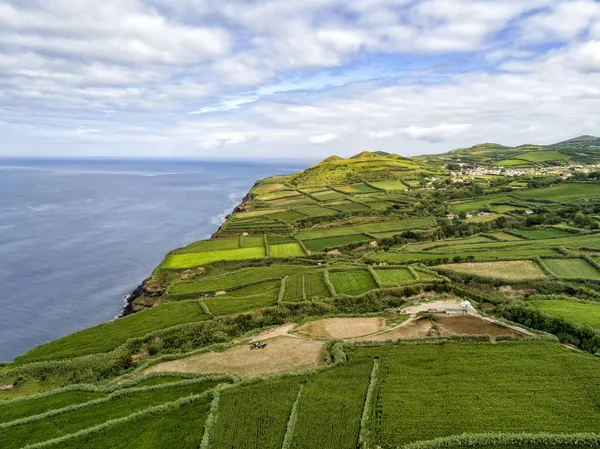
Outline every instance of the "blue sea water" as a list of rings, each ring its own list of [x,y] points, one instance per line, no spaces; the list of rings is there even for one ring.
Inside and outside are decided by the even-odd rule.
[[[84,328],[110,320],[118,316],[124,304],[123,298],[147,277],[169,250],[210,236],[229,212],[236,206],[258,178],[297,171],[304,167],[297,163],[257,164],[245,163],[162,161],[0,160],[0,360],[7,361],[34,346]]]

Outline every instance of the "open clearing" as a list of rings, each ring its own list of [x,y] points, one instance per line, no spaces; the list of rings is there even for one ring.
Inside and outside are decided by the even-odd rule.
[[[261,376],[275,374],[290,371],[296,371],[317,367],[321,362],[321,354],[322,342],[306,340],[289,336],[278,336],[267,340],[267,346],[263,349],[251,350],[248,345],[236,346],[223,352],[209,352],[158,364],[149,368],[142,373],[143,375],[155,372],[179,372],[208,374],[215,373],[235,374],[249,376]]]
[[[395,268],[387,269],[376,269],[375,271],[376,275],[379,280],[380,284],[386,286],[402,284],[413,283],[418,281],[407,268]]]
[[[556,276],[566,278],[579,278],[600,279],[600,272],[583,259],[544,259],[544,263]]]
[[[371,317],[369,318],[333,318],[308,322],[295,329],[294,333],[311,338],[324,339],[335,339],[354,338],[375,333],[385,329],[385,319],[381,317]]]
[[[441,265],[440,268],[444,268],[450,270],[480,276],[514,280],[519,279],[535,279],[544,277],[544,271],[535,263],[531,261],[500,261],[496,262],[491,262],[469,263],[457,264]]]
[[[358,295],[378,287],[377,286],[369,271],[358,269],[357,270],[333,272],[329,272],[330,279],[337,293],[351,295]]]
[[[279,244],[269,245],[269,256],[272,257],[282,258],[295,257],[300,257],[305,255],[303,250],[301,246],[297,243],[283,243]]]

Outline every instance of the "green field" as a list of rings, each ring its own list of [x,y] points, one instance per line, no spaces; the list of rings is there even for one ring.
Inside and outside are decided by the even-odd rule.
[[[272,257],[284,258],[293,257],[301,257],[305,255],[305,254],[300,244],[293,242],[295,243],[288,243],[269,245],[269,256]]]
[[[568,203],[580,201],[586,199],[595,199],[600,197],[600,184],[576,183],[562,183],[546,188],[525,190],[514,192],[518,197],[526,199],[537,199]]]
[[[433,242],[428,242],[422,243],[410,244],[406,246],[407,251],[424,251],[440,247],[452,246],[456,246],[456,251],[460,251],[460,245],[464,245],[476,243],[486,243],[493,242],[493,240],[487,237],[483,236],[475,236],[462,239],[449,239],[441,240]]]
[[[206,240],[194,243],[183,248],[179,249],[174,252],[178,253],[193,253],[213,251],[231,250],[239,248],[239,238],[219,238],[221,239]]]
[[[529,259],[536,256],[551,256],[558,253],[551,248],[533,248],[529,247],[503,250],[497,249],[470,251],[466,248],[460,247],[461,251],[457,251],[457,246],[446,247],[439,247],[433,252],[397,252],[377,253],[369,254],[369,257],[375,260],[400,263],[409,261],[430,260],[437,260],[443,258],[450,260],[457,256],[463,258],[471,256],[476,260],[519,259]]]
[[[517,261],[507,261],[487,262],[469,263],[442,265],[439,267],[458,272],[487,277],[512,280],[529,279],[537,279],[545,276],[544,272],[540,266],[533,262],[528,260],[521,260]]]
[[[583,259],[544,259],[544,263],[557,277],[572,278],[579,278],[600,279],[600,272]]]
[[[196,301],[179,301],[181,302],[168,303],[94,327],[86,329],[37,347],[14,359],[19,363],[30,363],[36,361],[71,358],[91,354],[110,351],[131,338],[143,336],[152,331],[190,322],[201,321],[208,319]]]
[[[470,213],[477,212],[478,210],[492,207],[492,203],[505,203],[510,202],[515,200],[504,194],[499,195],[489,195],[475,200],[452,203],[450,203],[450,210],[455,213]]]
[[[315,205],[308,206],[299,206],[294,209],[298,211],[309,216],[315,217],[320,216],[329,216],[339,214],[339,212],[328,208]]]
[[[388,191],[407,190],[407,187],[403,182],[399,181],[384,181],[380,182],[372,182],[371,184],[379,189],[385,190]]]
[[[528,301],[527,304],[552,316],[564,319],[571,322],[583,324],[591,327],[595,329],[600,329],[600,304],[582,303],[565,300],[536,300],[534,301]]]
[[[6,428],[0,430],[0,439],[3,449],[17,449],[22,447],[79,431],[110,420],[126,416],[143,409],[173,401],[192,394],[199,394],[215,386],[218,382],[200,382],[184,385],[175,385],[144,391],[129,390],[127,394],[115,397],[107,401],[63,413],[40,420]]]
[[[592,356],[574,352],[555,343],[541,342],[522,342],[503,344],[472,343],[440,345],[405,345],[351,350],[348,355],[354,363],[379,357],[381,366],[374,424],[375,441],[373,447],[394,448],[410,442],[464,433],[507,432],[547,432],[554,433],[599,432],[600,409],[596,406],[600,401],[600,361]]]
[[[298,233],[298,237],[302,239],[312,239],[335,236],[342,235],[360,234],[366,232],[383,232],[395,230],[405,230],[424,227],[433,224],[432,218],[412,218],[401,220],[390,220],[354,225],[326,228],[316,230],[302,231]]]
[[[557,161],[569,159],[569,156],[558,152],[559,151],[532,151],[524,153],[519,156],[521,159],[534,162]]]
[[[407,268],[403,268],[391,269],[375,269],[375,272],[379,280],[381,285],[388,286],[400,284],[415,283],[417,280]]]
[[[372,239],[363,234],[358,234],[356,235],[347,235],[335,237],[329,237],[305,240],[303,242],[307,249],[311,251],[321,251],[327,248],[333,248],[359,242],[367,242]]]
[[[336,192],[332,190],[324,190],[326,191],[316,192],[311,194],[313,197],[321,201],[334,201],[339,200],[345,198],[345,195],[342,194],[338,192]]]
[[[216,315],[229,315],[255,309],[271,306],[277,304],[277,297],[280,286],[280,281],[270,281],[234,290],[227,294],[204,300],[204,302],[212,313]]]
[[[371,210],[367,206],[357,203],[349,202],[345,202],[347,203],[331,205],[329,207],[338,211],[346,213],[365,212]]]
[[[241,236],[240,238],[241,246],[242,248],[263,247],[264,247],[264,238],[261,236]]]
[[[519,241],[523,240],[519,237],[501,231],[497,231],[490,234],[493,235],[505,241]]]
[[[303,295],[303,291],[304,275],[300,274],[289,276],[286,280],[286,285],[284,297],[284,301],[301,301],[304,299]]]
[[[524,166],[528,166],[529,164],[528,162],[524,160],[514,159],[506,159],[498,161],[493,165],[500,167],[501,166],[505,167]]]
[[[268,235],[267,236],[267,243],[270,244],[288,243],[292,243],[296,241],[292,238],[293,237],[286,235],[282,235],[270,234]]]
[[[311,268],[301,265],[273,265],[262,267],[252,267],[235,270],[228,274],[223,275],[190,282],[182,282],[173,284],[170,290],[170,294],[186,294],[229,290],[234,287],[264,280],[275,278],[282,278],[285,276],[304,271]]]
[[[279,220],[287,222],[292,222],[296,221],[300,219],[306,218],[306,215],[297,212],[291,211],[287,211],[289,212],[283,212],[271,215],[270,217]]]
[[[257,449],[281,449],[291,409],[300,388],[298,382],[292,379],[283,379],[260,383],[230,390],[221,395],[218,413],[211,436],[210,447],[216,448]]]
[[[166,258],[163,264],[163,268],[172,268],[176,269],[183,268],[189,268],[217,261],[226,260],[241,260],[246,259],[261,258],[265,257],[265,251],[263,247],[243,248],[232,250],[187,254],[169,254]]]
[[[377,286],[370,273],[365,270],[353,270],[351,271],[345,271],[331,272],[328,274],[337,294],[358,295],[370,290],[377,288]]]
[[[304,277],[304,281],[306,298],[309,300],[316,298],[322,299],[330,297],[330,293],[324,281],[324,277],[322,271],[317,273],[305,274]]]
[[[559,237],[563,237],[573,235],[568,232],[557,229],[542,229],[540,230],[521,230],[517,232],[523,235],[532,239],[543,239]]]

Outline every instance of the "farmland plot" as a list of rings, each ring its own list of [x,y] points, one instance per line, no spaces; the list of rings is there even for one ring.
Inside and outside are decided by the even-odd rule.
[[[261,236],[242,236],[241,238],[240,236],[241,246],[243,248],[260,247],[264,247],[264,238]]]
[[[562,318],[570,322],[583,324],[596,329],[600,329],[600,304],[582,303],[565,300],[539,300],[537,301],[528,301],[527,304],[552,316]]]
[[[354,361],[370,359],[376,354],[380,359],[380,387],[377,397],[374,433],[377,437],[374,446],[393,448],[415,441],[470,432],[476,433],[493,432],[545,432],[556,433],[597,432],[600,418],[600,410],[594,405],[600,401],[600,362],[592,356],[575,352],[554,343],[546,342],[522,342],[503,344],[469,343],[442,345],[408,345],[348,350],[349,358]],[[469,388],[454,388],[454,386],[467,384]]]
[[[402,182],[400,181],[384,181],[380,182],[372,182],[371,184],[379,189],[390,191],[398,191],[407,190],[408,187]]]
[[[317,238],[318,239],[302,240],[307,249],[311,251],[321,251],[327,248],[333,248],[346,245],[353,243],[364,242],[370,241],[371,238],[363,234],[358,234],[354,235],[347,235],[335,237]]]
[[[192,244],[180,249],[175,250],[174,253],[192,253],[214,251],[231,250],[239,248],[239,238],[219,238],[221,239],[216,239],[200,241]]]
[[[591,199],[600,197],[600,184],[576,183],[561,183],[550,187],[538,189],[532,189],[515,192],[518,197],[526,199],[540,199],[567,203],[581,201],[585,199]]]
[[[600,272],[583,259],[544,259],[544,263],[556,276],[566,278],[579,278],[600,279]]]
[[[285,301],[303,301],[303,282],[304,282],[302,274],[298,274],[290,276],[286,279],[286,287],[284,297]]]
[[[407,268],[398,268],[396,269],[376,269],[375,272],[381,284],[381,285],[388,286],[392,285],[405,284],[417,282],[417,280]]]
[[[352,295],[358,295],[373,289],[378,288],[370,273],[365,270],[353,270],[351,271],[346,271],[330,272],[329,277],[337,293]]]
[[[272,257],[286,258],[291,257],[300,257],[305,255],[305,254],[302,248],[299,244],[294,242],[295,243],[285,243],[281,244],[269,245],[269,256]]]
[[[169,254],[166,258],[163,265],[164,268],[172,268],[176,269],[183,268],[189,268],[221,260],[241,260],[246,259],[261,258],[265,257],[265,251],[263,247],[254,247],[252,248],[244,248],[222,251],[215,251],[198,253],[184,254]]]
[[[330,297],[330,293],[324,281],[323,272],[317,272],[319,273],[305,274],[304,277],[304,281],[306,297],[309,300],[317,298],[321,299],[325,298]]]
[[[541,278],[545,275],[543,270],[535,263],[531,261],[499,261],[497,262],[490,262],[468,263],[459,264],[441,265],[440,268],[444,268],[458,272],[494,278],[515,280],[522,279],[534,279]]]
[[[532,239],[544,239],[558,237],[563,237],[571,235],[570,233],[559,229],[542,229],[540,230],[525,230],[517,231],[521,234]]]
[[[311,216],[329,216],[338,214],[339,212],[328,208],[315,205],[310,205],[308,206],[301,206],[294,208],[298,211],[304,214]]]
[[[281,449],[282,444],[292,406],[300,389],[300,385],[297,379],[282,379],[274,381],[260,383],[230,390],[222,394],[218,413],[211,438],[211,447],[218,448],[257,449]]]

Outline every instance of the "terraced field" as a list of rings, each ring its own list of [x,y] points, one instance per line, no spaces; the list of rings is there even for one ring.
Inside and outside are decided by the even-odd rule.
[[[379,281],[381,285],[388,286],[393,285],[413,283],[419,281],[413,275],[407,268],[397,268],[395,269],[376,269],[375,272]]]
[[[309,251],[320,251],[324,250],[328,248],[333,248],[350,244],[355,243],[363,242],[367,242],[372,239],[363,234],[358,234],[354,235],[346,235],[334,237],[328,237],[311,239],[303,240],[303,243]]]
[[[600,279],[600,272],[583,259],[544,259],[544,263],[557,277],[574,278],[579,278]]]
[[[503,279],[510,279],[514,280],[521,279],[534,279],[541,278],[545,275],[541,267],[534,262],[530,261],[500,261],[496,262],[488,262],[442,265],[439,267],[453,271],[481,276]]]
[[[596,329],[600,329],[600,304],[588,303],[583,303],[574,301],[562,300],[538,300],[536,301],[528,301],[527,304],[551,316],[561,318],[574,323],[578,323],[586,325]]]
[[[370,273],[364,270],[354,270],[350,271],[344,271],[330,272],[329,276],[337,294],[357,295],[373,289],[377,287]]]
[[[299,257],[304,256],[304,252],[301,246],[297,243],[284,243],[278,244],[269,245],[269,256],[272,257],[286,258],[291,257]]]
[[[265,251],[263,247],[253,247],[251,248],[244,248],[222,251],[216,251],[185,254],[169,254],[165,259],[162,267],[166,268],[178,269],[183,268],[189,268],[213,262],[225,260],[226,261],[259,258],[265,257]]]

